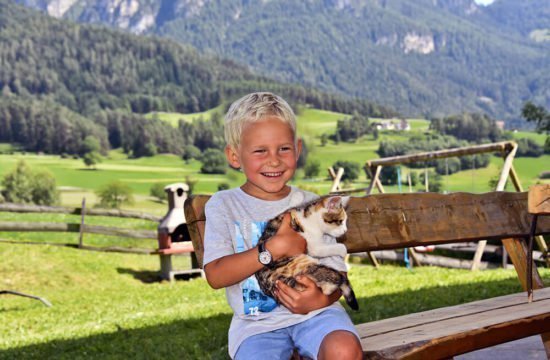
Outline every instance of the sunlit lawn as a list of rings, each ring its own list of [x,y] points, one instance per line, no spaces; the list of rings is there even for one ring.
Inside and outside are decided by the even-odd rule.
[[[21,359],[50,358],[61,359],[92,358],[98,359],[147,358],[218,359],[227,358],[227,332],[232,312],[226,302],[223,290],[213,291],[203,279],[170,283],[157,281],[158,257],[150,255],[100,253],[58,246],[38,245],[17,245],[0,243],[0,253],[3,260],[0,264],[0,288],[15,290],[44,297],[52,303],[54,307],[48,308],[38,301],[4,294],[0,299],[0,359]],[[377,270],[367,265],[351,265],[350,278],[359,299],[361,311],[350,314],[354,322],[358,323],[520,291],[520,287],[514,270],[496,270],[476,272],[429,267],[415,268],[411,271],[403,267],[386,265]],[[188,258],[176,258],[176,266],[183,268],[189,266]],[[546,283],[550,283],[550,270],[540,269]]]

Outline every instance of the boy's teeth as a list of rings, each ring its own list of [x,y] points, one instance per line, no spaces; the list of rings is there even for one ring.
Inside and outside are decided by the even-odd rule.
[[[282,173],[283,172],[279,172],[275,173],[264,173],[265,176],[272,177],[276,177],[281,175]]]

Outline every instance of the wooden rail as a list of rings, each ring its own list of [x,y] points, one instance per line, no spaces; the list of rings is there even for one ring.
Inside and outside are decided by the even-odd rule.
[[[78,207],[74,208],[64,207],[42,206],[22,204],[6,203],[2,203],[0,206],[0,212],[31,213],[55,213],[81,215],[82,213],[82,208]],[[158,222],[162,219],[160,216],[145,213],[114,209],[95,209],[85,208],[85,215],[104,216],[111,217],[132,218],[148,220]]]
[[[49,213],[81,215],[81,223],[42,222],[12,222],[0,221],[0,231],[7,232],[65,232],[80,233],[79,240],[77,246],[82,249],[104,251],[152,253],[154,249],[129,249],[117,247],[97,247],[85,246],[83,242],[83,235],[87,233],[138,239],[153,240],[157,240],[157,231],[149,230],[139,230],[127,228],[111,227],[96,225],[89,225],[85,224],[85,215],[127,218],[132,218],[151,221],[158,223],[161,218],[151,214],[114,209],[94,209],[86,208],[85,203],[85,199],[83,199],[82,208],[75,208],[6,203],[0,204],[0,212],[25,213],[33,213],[38,214]]]
[[[55,223],[33,222],[0,222],[0,231],[13,232],[74,232],[78,233],[82,231],[87,233],[117,236],[140,239],[156,239],[157,235],[156,231],[148,230],[138,230],[122,228],[100,226],[96,225],[84,225],[81,229],[81,224],[77,223]]]

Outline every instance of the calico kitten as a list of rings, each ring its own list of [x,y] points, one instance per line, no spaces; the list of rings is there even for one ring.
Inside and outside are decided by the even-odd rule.
[[[303,254],[278,260],[260,270],[255,274],[261,289],[265,294],[276,299],[274,293],[276,281],[279,280],[298,290],[304,289],[296,280],[296,276],[306,276],[315,282],[325,295],[329,295],[340,288],[348,305],[354,310],[358,310],[358,304],[350,284],[346,276],[338,271],[327,266],[320,264],[317,259],[311,256],[324,257],[337,255],[343,257],[348,253],[345,245],[337,243],[335,239],[347,231],[346,223],[347,215],[344,208],[350,197],[331,196],[321,198],[303,205],[289,209],[268,222],[267,226],[257,244],[264,243],[274,236],[281,225],[285,214],[290,213],[291,217],[291,227],[306,239],[308,255]]]

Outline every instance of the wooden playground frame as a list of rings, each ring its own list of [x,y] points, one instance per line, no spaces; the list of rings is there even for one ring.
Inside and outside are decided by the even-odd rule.
[[[503,191],[508,180],[511,179],[515,189],[518,193],[524,191],[519,178],[513,166],[513,161],[517,151],[518,145],[512,141],[501,142],[434,151],[420,153],[416,154],[382,158],[367,161],[364,166],[367,177],[371,180],[368,187],[365,189],[367,195],[371,195],[375,187],[381,193],[386,193],[380,179],[381,171],[384,166],[392,166],[424,161],[494,152],[500,152],[504,160],[504,164],[496,186],[495,191]],[[474,255],[471,270],[478,270],[480,267],[481,259],[488,241],[484,240],[478,242],[477,248]],[[339,169],[337,173],[329,167],[329,173],[333,181],[331,193],[346,193],[347,191],[340,190],[340,180],[344,169]],[[542,252],[548,266],[550,266],[550,258],[548,252],[548,248],[542,236],[537,236],[535,239],[539,248]],[[420,265],[420,261],[413,249],[409,249],[412,257],[416,264]],[[373,254],[367,253],[373,265],[378,266],[377,260]],[[503,257],[505,260],[507,256],[505,247],[503,247]]]

